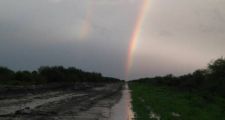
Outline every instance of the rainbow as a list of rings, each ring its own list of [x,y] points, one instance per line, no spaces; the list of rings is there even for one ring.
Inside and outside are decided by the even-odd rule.
[[[87,36],[88,38],[88,35],[90,32],[91,21],[93,16],[93,13],[95,5],[95,1],[91,1],[93,0],[89,1],[87,5],[86,14],[82,24],[81,25],[80,34],[79,39],[84,40]]]
[[[131,38],[129,44],[127,57],[125,69],[125,79],[128,79],[130,71],[132,67],[133,62],[133,58],[137,44],[138,40],[142,30],[142,26],[144,22],[145,17],[147,16],[147,12],[150,4],[150,0],[142,0],[142,2],[140,8],[139,13],[136,20],[133,31],[131,35]]]

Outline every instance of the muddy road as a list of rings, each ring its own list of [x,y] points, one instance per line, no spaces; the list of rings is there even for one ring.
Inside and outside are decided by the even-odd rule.
[[[47,90],[40,92],[34,92],[31,90],[23,94],[18,94],[21,92],[15,93],[17,94],[12,94],[13,92],[3,95],[4,91],[0,96],[0,120],[107,120],[111,118],[112,112],[112,107],[120,101],[123,93],[122,90],[124,88],[124,84],[119,83],[110,84],[94,85],[89,85],[83,88],[85,89],[70,89],[72,88],[62,89]]]
[[[131,96],[130,91],[127,84],[126,84],[123,90],[122,91],[122,95],[120,99],[111,109],[111,115],[109,119],[110,120],[134,120],[134,114],[132,110],[131,100]]]

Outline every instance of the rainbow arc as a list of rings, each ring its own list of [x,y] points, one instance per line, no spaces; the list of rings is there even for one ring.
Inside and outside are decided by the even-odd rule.
[[[137,17],[133,31],[131,37],[128,49],[128,51],[126,63],[125,74],[125,79],[128,79],[130,72],[130,71],[132,68],[134,56],[137,45],[137,43],[139,39],[140,35],[142,31],[142,27],[144,23],[145,17],[147,16],[147,12],[149,8],[150,4],[150,0],[142,0],[141,7],[140,5],[139,13]]]

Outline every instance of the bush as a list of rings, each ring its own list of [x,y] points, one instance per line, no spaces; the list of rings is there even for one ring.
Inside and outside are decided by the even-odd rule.
[[[172,75],[171,74],[166,76],[160,77],[150,78],[146,78],[133,81],[134,82],[138,82],[136,81],[143,82],[155,85],[160,85],[169,86],[175,88],[179,90],[190,91],[188,92],[196,91],[200,91],[203,93],[207,93],[207,95],[212,95],[210,94],[219,95],[225,97],[225,60],[224,58],[220,58],[210,63],[206,69],[197,70],[191,74],[181,75],[183,76],[176,77]]]
[[[69,83],[82,82],[93,82],[97,83],[102,82],[106,83],[109,82],[116,82],[121,81],[118,79],[106,77],[103,77],[100,73],[90,72],[86,72],[79,69],[77,69],[73,67],[65,68],[62,66],[54,66],[52,67],[46,66],[38,68],[38,71],[31,71],[33,72],[27,71],[18,71],[15,73],[11,70],[7,68],[3,67],[0,67],[0,84],[23,85],[39,84],[56,83],[65,82]]]

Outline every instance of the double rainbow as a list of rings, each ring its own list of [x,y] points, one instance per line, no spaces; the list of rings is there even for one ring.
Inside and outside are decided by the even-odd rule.
[[[132,33],[131,36],[128,49],[128,53],[126,58],[125,73],[125,79],[128,79],[129,77],[130,71],[132,67],[133,63],[133,59],[135,52],[136,47],[141,33],[142,32],[142,28],[146,15],[147,17],[147,12],[150,5],[150,0],[141,0],[141,4],[139,10],[136,21],[135,22],[134,28]],[[92,0],[88,2],[87,9],[86,13],[87,12],[82,25],[81,24],[80,35],[80,39],[83,39],[87,37],[90,31],[90,26],[93,15],[93,12],[96,0]]]

